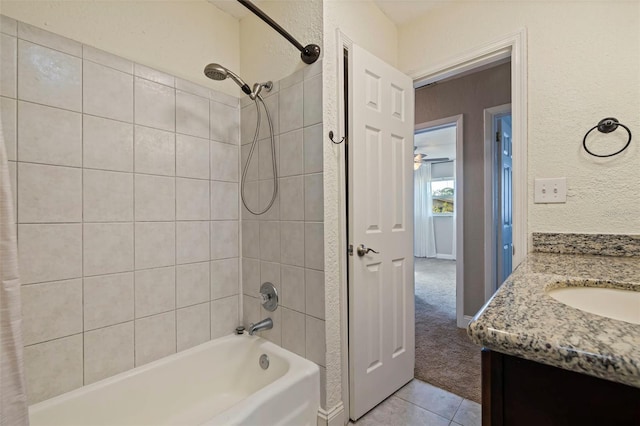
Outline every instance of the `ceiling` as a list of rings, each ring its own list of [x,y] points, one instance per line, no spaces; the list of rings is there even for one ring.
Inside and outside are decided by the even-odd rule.
[[[396,24],[402,24],[433,9],[441,5],[458,0],[365,0],[374,2],[387,17]],[[241,20],[251,12],[235,0],[207,0],[223,11]],[[253,0],[258,7],[263,0]],[[353,0],[325,0],[328,1],[355,1]]]
[[[455,144],[456,138],[456,126],[450,126],[416,134],[414,138],[415,153],[426,155],[427,159],[432,158],[444,158],[455,159],[456,153],[456,148]]]

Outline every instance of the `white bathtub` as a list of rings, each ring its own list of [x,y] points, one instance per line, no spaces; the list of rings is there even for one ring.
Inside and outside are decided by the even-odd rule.
[[[319,368],[314,364],[261,338],[245,335],[232,335],[215,340],[31,406],[29,410],[31,426],[46,425],[82,426],[95,425],[116,426],[171,425],[316,425],[320,398]],[[270,366],[264,371],[259,364],[259,357],[265,353],[270,359]]]

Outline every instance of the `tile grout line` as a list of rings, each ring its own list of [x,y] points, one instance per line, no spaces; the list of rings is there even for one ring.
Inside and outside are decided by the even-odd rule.
[[[178,262],[178,204],[177,171],[177,92],[175,88],[175,77],[173,78],[174,84],[173,92],[174,108],[174,121],[173,125],[174,129],[173,137],[174,159],[174,222],[174,321],[175,343],[175,353],[178,353],[178,313],[177,302],[178,284],[177,280]]]
[[[460,409],[465,399],[466,398],[462,398],[462,399],[458,405],[458,406],[451,419],[452,423],[453,421],[453,420]]]
[[[132,129],[132,153],[133,195],[133,254],[132,252],[133,260],[133,269],[132,273],[133,285],[133,367],[137,367],[136,351],[137,347],[136,343],[138,337],[136,331],[137,320],[136,303],[136,265],[136,210],[136,182],[137,178],[136,174],[137,170],[136,163],[136,136],[137,132],[136,119],[136,82],[134,77],[132,77]],[[132,72],[135,73],[135,64],[132,64]]]
[[[85,337],[84,310],[84,301],[85,297],[84,290],[84,247],[84,194],[85,190],[84,173],[84,118],[81,114],[81,164],[82,166],[80,180],[81,178],[81,216],[82,220],[81,231],[81,260],[82,282],[82,381],[83,385],[86,385],[86,368]],[[83,115],[84,111],[84,61],[81,57],[81,79],[82,83],[81,88],[81,109]],[[84,51],[80,45],[81,51]]]

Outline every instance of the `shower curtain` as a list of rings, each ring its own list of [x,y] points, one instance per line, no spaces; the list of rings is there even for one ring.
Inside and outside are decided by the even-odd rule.
[[[29,423],[23,361],[23,350],[21,304],[20,294],[21,290],[18,272],[18,258],[15,221],[13,215],[13,202],[2,123],[0,119],[0,426],[28,425]]]
[[[414,256],[419,257],[435,257],[436,253],[432,203],[431,192],[431,163],[421,164],[419,169],[414,172]]]

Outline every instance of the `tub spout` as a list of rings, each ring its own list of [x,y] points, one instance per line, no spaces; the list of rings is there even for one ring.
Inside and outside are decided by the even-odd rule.
[[[267,318],[254,324],[250,324],[249,331],[249,335],[254,335],[254,333],[259,331],[272,329],[273,325],[273,322],[271,318]]]

